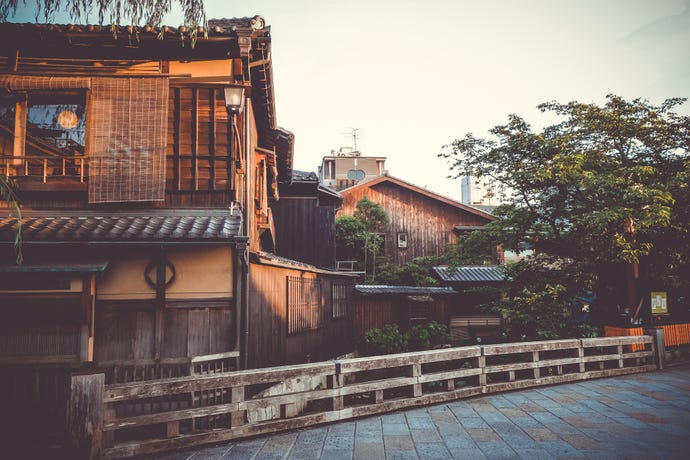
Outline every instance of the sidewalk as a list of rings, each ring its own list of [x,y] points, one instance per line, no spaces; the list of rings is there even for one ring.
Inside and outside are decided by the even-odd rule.
[[[678,367],[650,373],[588,381],[480,397],[302,430],[148,457],[157,460],[291,459],[297,460],[384,459],[562,459],[577,458],[600,459],[690,459],[690,363]]]

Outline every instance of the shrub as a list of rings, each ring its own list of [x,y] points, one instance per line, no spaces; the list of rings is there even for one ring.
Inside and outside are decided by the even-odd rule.
[[[380,329],[376,328],[372,329],[365,333],[360,345],[360,353],[365,356],[370,356],[386,354],[401,353],[408,350],[408,343],[409,339],[408,334],[402,333],[396,324],[389,324],[384,326]]]
[[[410,351],[428,350],[440,345],[448,343],[450,339],[449,331],[447,326],[434,321],[417,325],[412,328],[410,332],[409,345]]]

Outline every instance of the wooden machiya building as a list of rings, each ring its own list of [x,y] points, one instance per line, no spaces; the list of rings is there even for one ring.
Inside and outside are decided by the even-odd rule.
[[[343,205],[338,211],[338,216],[354,214],[357,202],[366,196],[370,200],[380,204],[388,214],[390,222],[387,230],[383,235],[385,254],[398,264],[402,265],[416,257],[442,255],[448,246],[455,243],[460,231],[479,228],[496,219],[491,214],[442,196],[403,180],[385,174],[374,179],[366,181],[340,191],[343,198]]]
[[[346,351],[325,336],[336,337],[349,314],[350,278],[305,264],[277,267],[262,255],[275,251],[276,234],[270,204],[279,198],[279,183],[291,183],[293,134],[276,126],[270,28],[258,17],[209,21],[209,29],[192,40],[187,30],[63,25],[0,24],[0,172],[14,182],[22,218],[11,209],[0,210],[0,315],[0,362],[4,368],[0,392],[9,400],[24,390],[24,398],[46,408],[52,397],[54,412],[59,414],[61,374],[86,366],[106,373],[106,384],[304,361],[315,355],[322,359]],[[22,229],[24,264],[16,265],[12,246],[19,223]],[[287,337],[298,338],[303,332],[310,335],[304,342],[317,353],[296,345],[288,350]]]

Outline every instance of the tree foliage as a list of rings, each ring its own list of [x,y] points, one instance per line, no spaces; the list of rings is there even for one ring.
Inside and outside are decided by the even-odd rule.
[[[383,240],[380,233],[386,230],[389,222],[388,215],[381,205],[370,200],[365,196],[357,203],[353,216],[342,216],[336,219],[336,252],[338,260],[353,260],[358,262],[359,267],[368,273],[374,273],[377,255],[381,255],[381,247]]]
[[[467,250],[479,251],[501,242],[506,249],[517,249],[520,242],[529,242],[541,253],[567,264],[573,271],[592,274],[588,281],[574,277],[560,281],[576,284],[553,284],[541,283],[541,288],[534,287],[533,293],[559,301],[577,289],[585,289],[605,278],[605,272],[624,263],[640,263],[649,283],[657,283],[661,279],[687,290],[689,277],[690,239],[687,226],[690,204],[688,181],[690,137],[690,117],[679,115],[675,110],[685,99],[669,99],[657,106],[639,98],[629,101],[610,94],[603,105],[572,102],[564,104],[551,102],[540,105],[538,109],[558,115],[561,121],[536,133],[520,116],[510,115],[507,123],[493,128],[491,139],[481,139],[470,134],[447,145],[441,155],[449,160],[454,175],[461,176],[471,171],[474,176],[487,178],[501,187],[501,192],[512,204],[499,207],[495,212],[499,218],[461,242]]]
[[[4,21],[11,15],[15,13],[20,6],[35,5],[35,19],[37,23],[41,18],[46,22],[51,22],[57,13],[63,12],[68,14],[74,22],[78,22],[86,19],[93,12],[97,13],[99,25],[105,22],[113,24],[149,25],[154,26],[160,25],[165,15],[171,11],[174,3],[178,4],[184,15],[184,24],[193,28],[206,23],[206,15],[203,0],[179,0],[175,2],[169,0],[20,0],[4,0],[0,5],[0,21]]]
[[[0,173],[0,201],[3,201],[8,208],[13,211],[19,221],[21,221],[21,212],[14,190],[14,185],[11,180]],[[18,223],[15,233],[14,247],[16,256],[16,263],[21,264],[23,260],[22,247],[22,238],[21,225]]]

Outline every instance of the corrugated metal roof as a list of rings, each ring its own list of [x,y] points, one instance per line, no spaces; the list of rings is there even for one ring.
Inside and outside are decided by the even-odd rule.
[[[163,211],[155,211],[159,213],[154,215],[132,212],[113,213],[112,215],[98,215],[91,213],[48,213],[28,214],[21,217],[23,242],[89,242],[156,241],[220,241],[231,240],[240,234],[241,215],[231,215],[229,211],[214,213],[206,211],[182,213],[172,210],[168,215]],[[2,217],[0,221],[0,241],[13,242],[17,217]]]
[[[432,268],[444,282],[474,283],[491,282],[502,282],[506,280],[504,272],[497,266],[463,266],[455,267],[440,266]]]
[[[405,286],[372,285],[356,285],[355,290],[364,294],[393,294],[416,295],[443,295],[457,293],[452,288],[446,287],[427,287]]]

